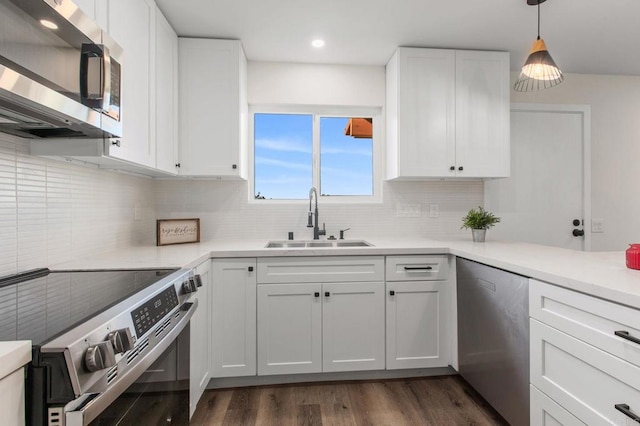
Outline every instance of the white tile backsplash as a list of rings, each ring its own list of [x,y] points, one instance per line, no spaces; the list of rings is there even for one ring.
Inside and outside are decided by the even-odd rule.
[[[344,205],[319,202],[320,222],[325,222],[328,235],[338,236],[340,229],[351,228],[347,233],[348,238],[399,237],[413,237],[446,238],[460,234],[461,219],[469,209],[483,204],[483,185],[481,181],[421,181],[417,182],[385,182],[384,187],[384,201],[380,204],[366,204]],[[297,239],[312,239],[312,230],[306,227],[307,222],[308,202],[281,204],[266,204],[248,203],[247,181],[220,181],[178,180],[173,181],[157,181],[156,186],[156,212],[160,218],[176,218],[199,217],[201,221],[201,236],[202,240],[219,239],[286,239],[289,231],[293,231]],[[419,215],[398,215],[398,204],[410,205]],[[429,218],[429,204],[439,204],[439,218]]]
[[[28,141],[0,133],[0,276],[35,268],[49,266],[78,257],[96,255],[127,246],[155,243],[154,181],[149,179],[88,167],[62,161],[48,160],[28,155]],[[134,210],[136,203],[142,207],[142,220],[134,221]]]

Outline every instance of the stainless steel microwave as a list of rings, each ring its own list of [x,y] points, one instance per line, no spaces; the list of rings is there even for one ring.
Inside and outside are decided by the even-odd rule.
[[[105,138],[122,136],[121,105],[121,90],[123,54],[122,48],[70,0],[0,0],[0,131],[28,138]]]

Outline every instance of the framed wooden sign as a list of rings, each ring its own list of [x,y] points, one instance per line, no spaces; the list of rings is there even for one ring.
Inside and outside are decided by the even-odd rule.
[[[193,218],[191,219],[165,219],[157,220],[157,246],[176,244],[193,243],[200,241],[200,218]]]

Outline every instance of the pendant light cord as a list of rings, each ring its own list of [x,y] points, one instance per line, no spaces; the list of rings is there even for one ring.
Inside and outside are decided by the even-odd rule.
[[[538,28],[537,40],[540,40],[540,5],[541,1],[539,0],[537,1],[538,15],[538,23],[537,30]]]

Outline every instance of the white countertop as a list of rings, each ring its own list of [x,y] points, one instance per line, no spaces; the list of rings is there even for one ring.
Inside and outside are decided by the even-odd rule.
[[[0,341],[0,380],[27,364],[31,361],[31,341]]]
[[[499,241],[488,241],[484,243],[474,243],[468,240],[453,240],[405,239],[401,240],[381,239],[368,239],[374,247],[346,248],[266,249],[266,240],[248,240],[216,241],[160,247],[151,246],[134,247],[89,259],[82,259],[51,266],[51,269],[92,269],[193,267],[210,257],[318,256],[339,255],[389,255],[412,254],[451,254],[473,260],[523,275],[634,307],[640,309],[640,270],[626,269],[624,252],[584,252],[530,244]]]

